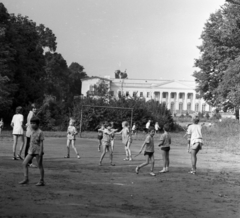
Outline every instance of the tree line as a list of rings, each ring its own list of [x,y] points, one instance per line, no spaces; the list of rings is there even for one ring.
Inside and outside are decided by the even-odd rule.
[[[68,66],[66,61],[62,55],[57,52],[57,38],[50,28],[46,27],[42,24],[38,25],[26,16],[9,14],[3,3],[0,3],[0,116],[9,121],[17,106],[22,106],[26,115],[31,103],[37,103],[44,113],[49,113],[47,105],[54,99],[56,109],[61,114],[68,114],[71,107],[74,97],[81,94],[81,79],[87,76],[83,66],[78,63],[74,62]],[[47,120],[48,116],[43,119]]]

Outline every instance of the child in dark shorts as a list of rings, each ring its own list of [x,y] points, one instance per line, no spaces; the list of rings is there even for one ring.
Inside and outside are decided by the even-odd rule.
[[[155,133],[155,129],[150,127],[149,129],[149,133],[146,138],[139,152],[139,155],[144,149],[144,156],[146,157],[146,161],[140,165],[136,167],[136,169],[135,170],[138,175],[140,169],[145,166],[149,164],[149,160],[151,163],[151,170],[150,174],[151,176],[155,176],[156,174],[152,171],[154,171],[154,141],[153,137]]]
[[[164,132],[161,136],[160,139],[159,147],[161,147],[162,154],[164,165],[162,170],[158,172],[163,173],[169,172],[169,154],[171,141],[171,137],[168,132],[169,130],[169,125],[165,124],[163,128]]]

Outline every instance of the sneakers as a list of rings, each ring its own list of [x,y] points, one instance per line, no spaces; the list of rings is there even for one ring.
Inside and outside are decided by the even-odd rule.
[[[167,172],[165,168],[164,168],[160,171],[158,172],[160,173],[166,173]]]
[[[139,167],[137,166],[135,170],[136,174],[140,173],[139,172]]]
[[[126,161],[130,161],[129,160],[128,158],[126,158],[122,160]]]
[[[31,163],[30,165],[29,163],[29,167],[34,168],[38,167],[37,166]]]
[[[196,172],[197,171],[191,170],[191,171],[187,173],[192,174],[194,174],[195,176]]]
[[[151,177],[152,176],[156,176],[156,174],[152,172],[150,172]]]
[[[23,160],[23,159],[20,154],[18,155],[17,156],[18,159]]]
[[[35,185],[38,186],[45,186],[45,185],[44,181],[40,181]]]
[[[132,161],[134,159],[130,158],[129,157],[129,161]]]
[[[11,158],[14,160],[18,160],[18,158],[16,157]]]
[[[80,159],[80,155],[77,155],[77,158]]]
[[[19,182],[19,184],[20,184],[24,185],[22,184],[28,184],[29,180],[28,179],[24,179],[24,180]]]

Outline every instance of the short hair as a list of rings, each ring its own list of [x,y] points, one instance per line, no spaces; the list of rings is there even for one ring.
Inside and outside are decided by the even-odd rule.
[[[170,129],[170,128],[169,124],[166,124],[163,126],[164,130],[168,132]]]
[[[194,124],[198,124],[200,120],[198,116],[197,116],[193,118],[193,122]]]
[[[107,122],[103,124],[104,126],[104,128],[106,128],[110,126],[111,126],[111,124]]]
[[[33,116],[30,121],[30,123],[36,123],[38,126],[40,124],[40,120],[37,116]]]
[[[34,102],[32,105],[31,103],[31,109],[37,108],[36,107],[35,103]]]
[[[22,112],[22,107],[20,106],[19,105],[16,109],[16,114],[18,114]]]
[[[126,121],[123,121],[122,124],[123,126],[128,127],[129,125],[130,124]]]
[[[148,132],[151,133],[149,132],[154,131],[155,133],[155,129],[153,127],[149,127]]]

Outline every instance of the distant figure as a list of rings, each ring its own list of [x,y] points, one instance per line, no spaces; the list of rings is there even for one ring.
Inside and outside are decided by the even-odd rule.
[[[132,128],[132,134],[135,135],[136,135],[137,129],[136,123],[134,121]]]
[[[154,128],[155,126],[155,133],[158,133],[160,129],[160,127],[158,123],[159,122],[156,122]]]
[[[149,129],[151,124],[151,120],[147,120],[149,121],[146,123],[145,130],[147,134],[149,131]]]
[[[1,117],[0,124],[0,136],[4,125],[3,119]]]
[[[12,131],[13,137],[13,160],[18,160],[18,158],[22,160],[24,159],[21,156],[22,151],[24,146],[24,138],[23,123],[24,119],[22,113],[22,106],[21,108],[20,106],[16,108],[16,113],[13,117],[11,123],[12,129],[13,127],[13,133]],[[16,157],[16,148],[18,141],[19,137],[21,140],[21,145],[20,150],[18,155]]]

